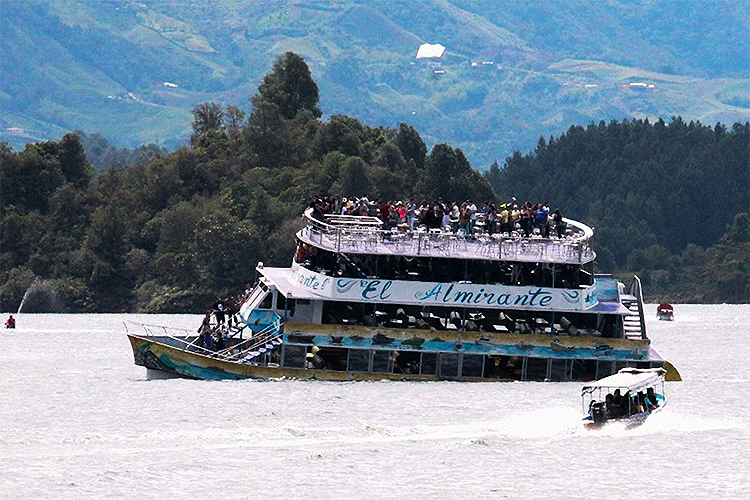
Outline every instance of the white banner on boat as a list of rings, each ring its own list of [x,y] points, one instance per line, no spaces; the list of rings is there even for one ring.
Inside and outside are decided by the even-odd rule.
[[[295,285],[323,298],[346,301],[454,307],[501,308],[512,308],[528,310],[567,311],[580,311],[589,309],[598,303],[586,290],[577,290],[531,286],[511,286],[465,283],[417,282],[380,279],[339,278],[314,272],[304,268],[295,263],[292,267],[290,278]]]

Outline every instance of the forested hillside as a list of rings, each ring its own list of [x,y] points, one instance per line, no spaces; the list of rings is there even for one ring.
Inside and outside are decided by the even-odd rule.
[[[750,203],[749,157],[750,139],[748,124],[706,126],[696,122],[685,123],[679,116],[666,123],[660,119],[652,124],[645,120],[616,121],[572,127],[559,137],[541,138],[535,151],[526,155],[516,152],[501,168],[495,163],[487,175],[498,194],[548,201],[572,218],[582,220],[594,227],[599,270],[638,272],[651,294],[660,293],[683,300],[740,302],[748,300],[750,275],[747,229],[747,214]]]
[[[429,153],[418,132],[403,123],[397,129],[365,126],[353,117],[338,115],[321,122],[318,89],[303,59],[289,52],[277,61],[252,98],[253,110],[246,119],[238,108],[205,103],[195,107],[191,144],[168,155],[142,154],[133,165],[113,167],[95,176],[78,136],[67,133],[61,140],[28,145],[23,151],[14,152],[5,144],[0,151],[2,187],[2,233],[0,243],[0,310],[17,309],[29,286],[41,298],[43,310],[198,312],[220,295],[241,290],[253,278],[257,261],[287,266],[294,251],[293,233],[299,228],[301,213],[311,195],[337,193],[388,199],[418,196],[487,199],[493,197],[489,182],[471,166],[461,150],[440,143]]]
[[[647,292],[670,298],[709,301],[748,301],[748,217],[740,213],[747,204],[748,124],[713,128],[698,124],[628,121],[572,128],[560,138],[541,142],[535,152],[525,156],[518,153],[484,176],[472,167],[461,149],[440,143],[429,150],[417,130],[402,122],[395,128],[367,126],[352,116],[335,115],[323,121],[318,88],[303,58],[288,52],[278,59],[251,99],[252,111],[246,116],[239,107],[205,103],[194,106],[190,144],[168,154],[153,146],[134,151],[113,150],[101,137],[66,134],[61,140],[30,144],[18,153],[5,144],[0,147],[0,177],[2,181],[2,231],[0,242],[0,310],[16,310],[28,291],[36,310],[101,311],[200,312],[215,299],[253,280],[255,264],[288,265],[294,250],[293,234],[300,226],[300,214],[311,196],[330,193],[388,199],[507,200],[512,194],[520,200],[547,201],[567,214],[597,227],[597,249],[602,258],[602,271],[639,271],[647,280]],[[93,159],[108,155],[133,164],[119,164],[97,174],[86,157],[85,142]]]
[[[326,114],[355,116],[372,126],[390,126],[403,121],[419,130],[428,147],[444,141],[461,148],[480,172],[518,150],[531,150],[539,136],[561,135],[571,124],[677,116],[710,124],[750,121],[750,23],[747,0],[623,1],[619,0],[542,2],[509,0],[379,0],[262,1],[143,0],[0,0],[0,138],[19,150],[27,143],[59,138],[68,131],[81,130],[90,135],[99,134],[119,148],[155,143],[172,151],[189,141],[192,108],[203,101],[250,110],[248,100],[275,59],[287,50],[304,56],[321,91],[321,105]],[[414,59],[421,43],[441,43],[447,48],[439,60]]]

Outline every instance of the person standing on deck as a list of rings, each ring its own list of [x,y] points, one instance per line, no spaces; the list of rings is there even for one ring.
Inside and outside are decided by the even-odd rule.
[[[206,312],[201,325],[198,330],[198,337],[197,345],[200,346],[210,348],[211,342],[211,333],[210,318],[212,313],[212,309]]]
[[[477,220],[477,206],[473,201],[469,200],[469,210],[471,211],[469,228],[468,230],[468,234],[471,235],[476,224]]]
[[[537,209],[534,213],[534,227],[540,229],[540,235],[544,237],[548,237],[548,209],[546,209],[542,203],[537,204]]]
[[[416,215],[417,207],[414,199],[413,198],[408,201],[406,208],[407,216],[407,223],[410,231],[414,231],[414,223]]]
[[[225,308],[223,302],[220,300],[213,305],[213,313],[216,318],[217,322],[217,326],[223,326],[225,318]]]

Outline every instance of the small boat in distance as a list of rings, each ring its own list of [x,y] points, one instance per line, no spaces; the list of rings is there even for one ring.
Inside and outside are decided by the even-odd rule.
[[[582,389],[582,405],[585,415],[583,419],[585,428],[598,429],[611,422],[619,421],[625,423],[628,428],[641,424],[654,412],[661,410],[666,404],[664,388],[664,378],[666,371],[661,368],[642,369],[632,368],[623,368],[618,373],[584,385]]]
[[[674,321],[674,310],[672,305],[667,303],[660,303],[657,308],[657,317],[659,320],[670,321]]]

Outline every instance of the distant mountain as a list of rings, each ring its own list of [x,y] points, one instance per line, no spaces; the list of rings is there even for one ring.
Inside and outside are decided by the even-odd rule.
[[[571,125],[625,118],[681,117],[710,124],[750,120],[750,1],[569,0],[564,2],[526,2],[493,0],[359,1],[300,1],[94,0],[82,2],[71,0],[0,0],[0,139],[19,149],[26,142],[60,138],[65,131],[77,129],[102,135],[120,148],[155,142],[170,149],[186,141],[190,131],[191,109],[196,103],[210,101],[250,108],[249,99],[276,57],[289,49],[305,57],[320,88],[323,113],[354,115],[367,124],[395,126],[400,121],[411,123],[429,143],[444,142],[463,148],[475,166],[485,171],[495,158],[501,161],[516,150],[533,149],[540,135],[561,134]],[[441,43],[447,48],[441,60],[415,60],[416,51],[421,43]]]

